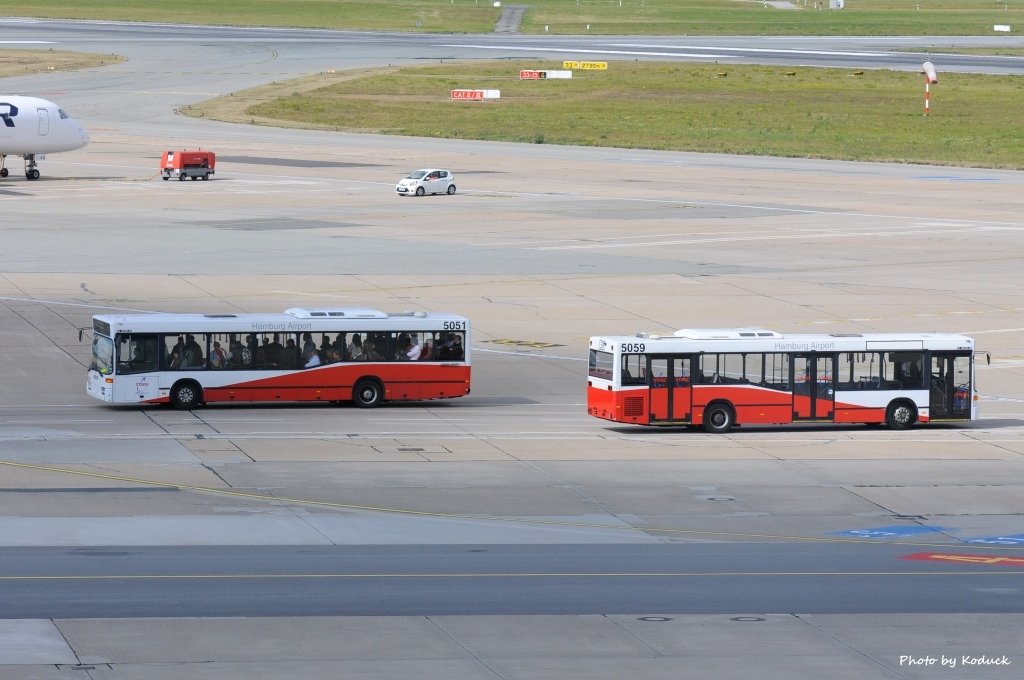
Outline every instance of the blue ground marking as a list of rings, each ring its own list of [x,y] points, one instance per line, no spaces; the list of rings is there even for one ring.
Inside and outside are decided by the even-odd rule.
[[[1024,545],[1024,534],[1015,534],[1017,535],[996,536],[992,536],[977,538],[967,539],[962,542],[972,544],[1007,545]]]
[[[861,538],[885,538],[909,536],[944,531],[945,527],[935,526],[905,525],[890,526],[869,528],[832,532],[828,532],[828,535]]]

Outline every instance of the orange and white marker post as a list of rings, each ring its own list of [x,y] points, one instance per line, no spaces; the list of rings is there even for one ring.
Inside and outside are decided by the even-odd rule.
[[[937,84],[937,75],[933,64],[929,61],[924,63],[922,67],[925,79],[925,94],[924,115],[928,116],[930,112],[930,84]]]

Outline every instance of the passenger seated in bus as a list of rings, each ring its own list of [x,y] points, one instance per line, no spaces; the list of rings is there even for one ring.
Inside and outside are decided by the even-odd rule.
[[[345,347],[344,337],[342,333],[338,333],[335,339],[330,346],[335,352],[338,358],[337,360],[341,361],[344,355]]]
[[[257,368],[268,368],[272,367],[272,363],[269,359],[268,346],[269,348],[269,340],[265,335],[263,339],[263,344],[258,347],[256,351],[256,364]]]
[[[303,353],[302,358],[304,368],[309,368],[321,365],[321,361],[318,353],[315,347]]]
[[[304,357],[310,353],[316,351],[316,346],[313,341],[311,333],[307,332],[302,335],[303,344],[302,347],[302,354]]]
[[[228,366],[231,368],[246,368],[250,367],[251,359],[251,354],[247,348],[243,346],[241,342],[237,338],[233,338],[229,341],[228,356]]]
[[[318,353],[322,362],[326,361],[327,356],[331,349],[331,344],[329,335],[326,333],[322,334],[321,343],[319,348]]]
[[[374,341],[368,338],[363,343],[363,354],[365,359],[369,361],[383,361],[383,356],[378,352]]]
[[[226,365],[226,354],[219,341],[214,341],[212,350],[209,357],[210,363],[210,367],[214,369],[223,369]]]
[[[202,349],[195,339],[194,335],[188,334],[186,337],[185,347],[183,357],[183,366],[194,367],[201,367],[203,364],[203,353]]]
[[[279,365],[284,368],[295,368],[297,363],[298,349],[294,338],[288,338],[284,349],[280,358]]]
[[[428,361],[432,359],[433,348],[431,343],[429,340],[425,340],[421,349],[420,360]]]
[[[410,343],[409,335],[403,332],[398,337],[395,345],[394,356],[390,358],[397,360],[406,360],[406,350]]]
[[[398,339],[398,350],[395,358],[402,361],[409,360],[414,361],[419,359],[422,349],[413,337],[405,333],[401,333]]]
[[[362,343],[362,339],[359,333],[352,334],[352,339],[346,349],[346,353],[348,361],[354,361],[363,360],[365,357]]]
[[[446,342],[441,345],[438,358],[444,360],[461,360],[464,355],[462,344],[461,334],[455,333],[450,333]]]
[[[181,367],[182,361],[184,356],[185,346],[184,336],[178,336],[176,344],[172,348],[168,356],[168,366],[172,369],[176,369]]]

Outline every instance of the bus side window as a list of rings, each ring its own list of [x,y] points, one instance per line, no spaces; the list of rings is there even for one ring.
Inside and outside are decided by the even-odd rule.
[[[643,385],[647,384],[647,378],[645,368],[647,359],[646,355],[632,354],[623,354],[621,360],[621,385]]]
[[[133,334],[135,335],[119,336],[120,340],[118,348],[118,372],[122,374],[134,374],[150,372],[157,370],[159,362],[158,340],[156,334]]]

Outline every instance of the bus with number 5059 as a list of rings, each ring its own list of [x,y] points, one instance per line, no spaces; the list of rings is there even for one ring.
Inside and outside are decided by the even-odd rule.
[[[920,423],[976,420],[975,341],[965,335],[934,333],[808,334],[787,335],[759,328],[736,329],[683,329],[668,335],[642,333],[632,336],[591,337],[589,345],[588,414],[600,418],[625,424],[702,426],[707,432],[725,433],[735,426],[810,422],[884,424],[898,430]]]
[[[450,314],[417,312],[387,313],[373,309],[351,308],[335,309],[291,308],[280,314],[184,314],[162,313],[108,314],[93,316],[92,355],[87,378],[87,394],[112,404],[169,404],[182,410],[219,402],[352,402],[361,407],[373,407],[385,401],[423,400],[460,397],[470,393],[470,322],[465,317]]]

